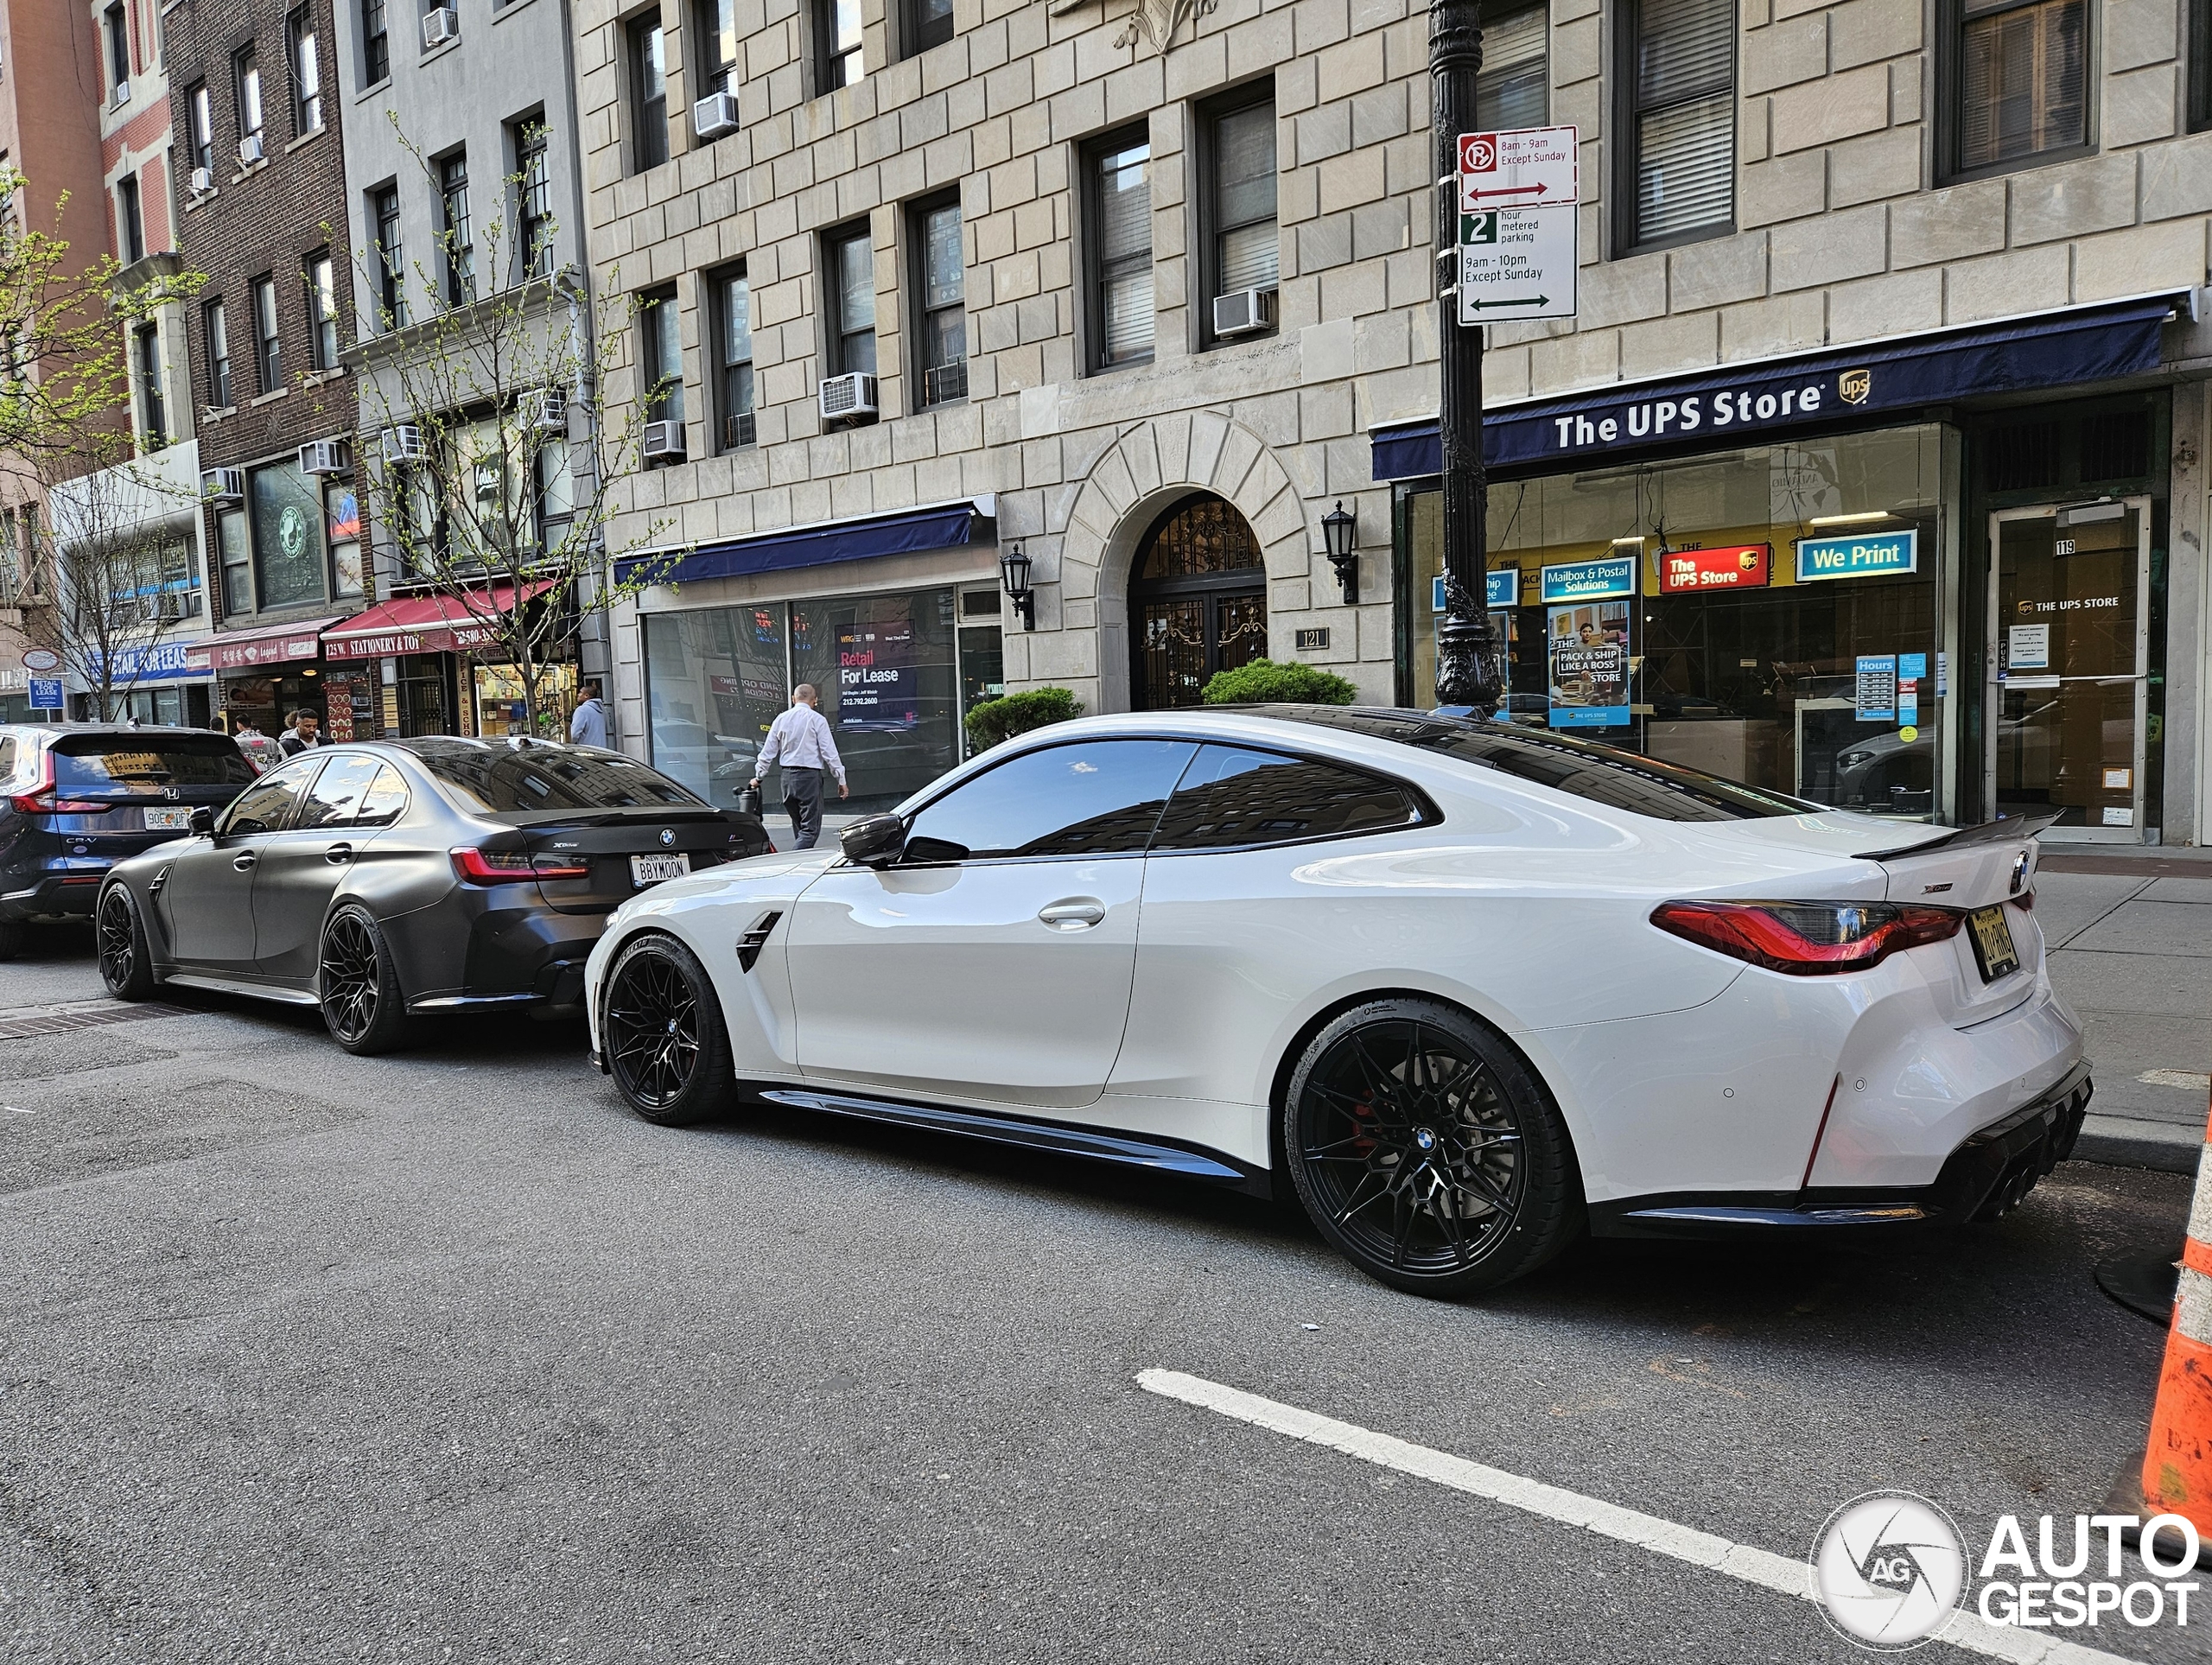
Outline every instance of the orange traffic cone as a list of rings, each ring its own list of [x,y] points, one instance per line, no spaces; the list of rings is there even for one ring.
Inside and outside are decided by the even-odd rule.
[[[2200,1160],[2166,1348],[2139,1478],[2141,1508],[2125,1511],[2148,1516],[2171,1513],[2188,1519],[2212,1549],[2212,1153]],[[2212,1153],[2212,1119],[2207,1121],[2208,1153]],[[2123,1501],[2118,1495],[2107,1508]]]

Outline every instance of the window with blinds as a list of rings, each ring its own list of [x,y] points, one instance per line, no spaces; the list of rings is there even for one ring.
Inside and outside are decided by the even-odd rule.
[[[1624,241],[1631,248],[1686,240],[1732,229],[1734,212],[1736,0],[1634,0],[1621,38],[1630,57],[1622,79],[1630,137],[1624,194],[1633,220]]]
[[[2086,67],[2087,0],[1967,0],[1961,9],[1957,48],[1956,171],[1972,172],[2088,143]]]
[[[1548,114],[1548,7],[1540,2],[1493,16],[1487,6],[1483,22],[1484,64],[1477,82],[1476,129],[1487,131],[1547,125]]]
[[[826,265],[834,305],[830,374],[876,373],[874,272],[873,248],[868,231],[864,227],[831,233],[826,240]]]
[[[1100,370],[1149,360],[1154,353],[1154,327],[1148,134],[1140,127],[1109,137],[1095,145],[1089,153],[1090,330],[1092,369]]]
[[[1276,127],[1272,97],[1213,117],[1211,145],[1214,270],[1211,296],[1277,287],[1279,281],[1279,240],[1276,217]]]

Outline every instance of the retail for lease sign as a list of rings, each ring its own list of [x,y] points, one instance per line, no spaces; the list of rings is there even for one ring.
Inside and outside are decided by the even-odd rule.
[[[1770,581],[1771,545],[1762,543],[1711,550],[1663,550],[1658,556],[1659,589],[1665,594],[1766,587]]]

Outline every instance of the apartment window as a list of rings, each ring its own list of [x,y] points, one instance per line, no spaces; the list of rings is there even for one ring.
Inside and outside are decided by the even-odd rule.
[[[1476,96],[1476,129],[1486,131],[1547,125],[1548,111],[1548,83],[1547,54],[1548,5],[1539,3],[1507,9],[1485,7],[1482,23],[1484,62]]]
[[[1625,60],[1619,79],[1623,143],[1619,190],[1627,221],[1617,230],[1624,251],[1663,245],[1726,232],[1733,224],[1736,0],[1625,0],[1619,36]]]
[[[144,449],[159,449],[167,443],[165,410],[162,388],[162,366],[158,328],[146,324],[135,329],[133,343],[141,391],[142,441]]]
[[[254,47],[250,43],[238,53],[233,61],[238,124],[242,143],[248,138],[258,139],[263,131],[264,118],[261,77]]]
[[[222,583],[224,612],[228,616],[254,612],[250,543],[246,513],[241,509],[229,509],[217,514],[216,524]]]
[[[694,98],[704,98],[715,92],[737,92],[739,75],[735,0],[697,0],[691,52],[697,60],[693,78]]]
[[[830,374],[876,372],[874,256],[868,231],[863,227],[829,235],[826,246],[828,279],[833,299]]]
[[[1154,327],[1148,134],[1139,126],[1099,141],[1087,154],[1085,165],[1088,345],[1091,369],[1102,370],[1150,360],[1154,351]]]
[[[364,86],[374,86],[390,76],[390,52],[385,0],[361,0],[361,22],[364,57]]]
[[[657,10],[628,24],[629,53],[632,79],[634,171],[640,171],[659,165],[669,158],[663,28]]]
[[[327,251],[320,251],[308,257],[304,269],[304,283],[309,325],[310,357],[313,369],[323,372],[337,368],[339,361],[338,315],[333,258]]]
[[[473,247],[469,215],[468,187],[465,152],[456,152],[438,162],[445,298],[448,306],[461,306],[474,299]]]
[[[714,279],[715,341],[721,449],[732,449],[754,444],[756,438],[751,310],[748,275],[742,268]]]
[[[207,301],[203,307],[203,337],[207,348],[210,405],[216,410],[227,410],[234,402],[232,366],[224,303],[219,297]]]
[[[401,238],[398,194],[396,186],[387,186],[372,193],[372,214],[376,226],[379,325],[382,329],[396,329],[407,322],[404,256]]]
[[[955,32],[953,0],[906,0],[902,18],[902,56],[912,56],[951,40]]]
[[[119,4],[112,4],[106,8],[104,16],[104,29],[109,67],[109,77],[112,102],[118,105],[128,101],[130,94],[130,64],[127,24],[124,7]]]
[[[214,161],[212,99],[204,80],[190,88],[187,99],[188,139],[192,162],[195,168],[207,169],[212,178]]]
[[[118,187],[118,220],[120,242],[125,265],[143,260],[146,253],[139,181],[135,174],[119,180]]]
[[[311,12],[303,7],[289,15],[287,21],[288,54],[293,98],[293,119],[295,137],[320,130],[324,123],[317,34]]]
[[[2192,0],[2187,25],[2189,63],[2189,122],[2192,129],[2212,128],[2212,0]]]
[[[646,420],[683,423],[685,416],[683,384],[680,331],[676,294],[672,289],[651,292],[641,297],[639,311],[640,370]]]
[[[2088,145],[2087,62],[2088,23],[2087,0],[1963,0],[1956,10],[1955,61],[1949,69],[1955,90],[1948,172],[1958,175],[1993,171],[2056,153],[2077,152]]]
[[[907,246],[914,266],[912,278],[917,327],[917,368],[920,387],[920,408],[965,399],[967,393],[967,349],[964,317],[964,274],[960,204],[957,193],[911,210]]]
[[[1207,194],[1201,209],[1206,231],[1203,251],[1208,299],[1252,290],[1274,290],[1279,284],[1279,238],[1276,215],[1276,123],[1270,87],[1259,100],[1213,108],[1205,118],[1204,179]],[[1213,309],[1210,305],[1202,321],[1206,343],[1215,342]]]
[[[282,353],[278,327],[276,283],[273,276],[264,276],[253,281],[252,288],[257,391],[264,396],[276,391],[283,384]]]
[[[813,20],[817,48],[817,95],[855,85],[864,76],[861,0],[814,0]]]
[[[512,129],[515,150],[518,278],[524,280],[548,276],[553,269],[553,224],[550,202],[547,132],[542,114],[514,125]]]

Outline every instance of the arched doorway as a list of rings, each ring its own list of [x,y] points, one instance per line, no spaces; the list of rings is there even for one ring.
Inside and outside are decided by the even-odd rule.
[[[1211,676],[1264,657],[1267,649],[1266,577],[1259,544],[1239,512],[1217,496],[1200,495],[1185,499],[1164,513],[1141,541],[1133,566],[1129,610],[1133,650],[1132,706],[1141,710],[1197,706]]]

